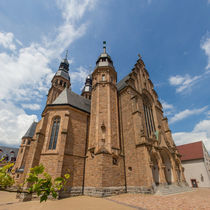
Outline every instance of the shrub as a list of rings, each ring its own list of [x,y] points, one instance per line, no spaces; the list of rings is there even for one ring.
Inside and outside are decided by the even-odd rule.
[[[43,165],[40,165],[33,168],[31,168],[28,178],[26,179],[26,183],[30,183],[30,187],[28,189],[29,193],[36,193],[40,198],[40,202],[46,201],[51,195],[53,198],[57,198],[58,196],[58,192],[62,190],[64,187],[67,181],[70,177],[70,175],[69,174],[65,174],[64,177],[58,177],[53,180],[51,176],[43,170],[45,169]]]
[[[10,172],[12,167],[13,167],[14,163],[9,163],[11,162],[6,163],[5,161],[5,165],[3,164],[0,168],[0,188],[5,189],[8,187],[12,186],[14,184],[14,180],[13,177],[12,177]],[[2,159],[1,158],[0,163],[4,163],[4,159]]]

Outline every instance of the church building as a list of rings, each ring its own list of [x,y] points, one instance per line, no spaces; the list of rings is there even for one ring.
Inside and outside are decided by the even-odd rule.
[[[50,88],[47,97],[46,105],[43,111],[41,120],[32,124],[22,139],[15,166],[15,180],[17,184],[23,183],[30,169],[40,164],[44,165],[47,172],[54,178],[69,172],[71,177],[67,185],[67,191],[63,192],[62,196],[77,195],[85,194],[100,197],[126,192],[143,193],[154,193],[157,186],[180,185],[185,184],[184,171],[180,160],[180,156],[174,143],[167,119],[163,114],[163,109],[140,54],[139,58],[130,73],[124,77],[121,81],[117,82],[117,72],[110,56],[107,52],[105,42],[104,44],[103,51],[96,61],[96,65],[92,73],[86,79],[85,85],[80,96],[71,90],[71,72],[69,75],[69,64],[66,57],[61,63],[58,70],[52,79]]]

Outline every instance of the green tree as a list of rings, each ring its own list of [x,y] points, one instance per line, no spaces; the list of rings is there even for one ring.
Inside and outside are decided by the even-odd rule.
[[[7,189],[5,188],[10,187],[14,184],[14,180],[12,176],[11,175],[11,171],[10,173],[12,166],[13,168],[14,163],[9,163],[11,162],[6,163],[4,160],[4,158],[0,160],[0,162],[2,165],[0,168],[0,188],[3,189]]]
[[[28,189],[29,193],[36,193],[40,198],[40,202],[46,201],[49,197],[57,198],[58,196],[58,192],[62,190],[66,184],[66,183],[70,177],[70,175],[69,174],[65,174],[64,177],[58,177],[53,180],[51,176],[43,170],[45,169],[43,165],[40,165],[30,169],[30,172],[28,178],[26,179],[26,183],[29,183],[30,187]]]

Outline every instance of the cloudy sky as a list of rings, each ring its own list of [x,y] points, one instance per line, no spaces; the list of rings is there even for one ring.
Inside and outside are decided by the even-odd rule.
[[[203,140],[208,150],[210,151],[210,51],[210,0],[190,0],[180,1],[158,0],[134,0],[130,1],[114,0],[101,1],[97,0],[21,0],[17,1],[7,0],[0,0],[0,133],[0,145],[18,146],[21,138],[33,121],[39,120],[46,101],[46,95],[50,86],[51,79],[58,68],[60,61],[65,55],[65,50],[69,49],[70,73],[72,88],[75,92],[80,93],[86,76],[94,67],[96,59],[102,50],[102,41],[107,40],[107,51],[111,56],[118,74],[118,81],[131,71],[138,58],[137,54],[140,52],[164,108],[165,114],[168,118],[176,145]]]

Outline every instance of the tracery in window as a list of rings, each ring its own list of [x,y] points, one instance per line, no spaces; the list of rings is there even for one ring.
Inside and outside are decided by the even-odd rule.
[[[154,131],[155,133],[155,127],[154,120],[153,116],[152,107],[150,103],[148,98],[145,95],[143,98],[143,103],[144,113],[146,126],[147,134],[148,138]]]
[[[60,117],[55,117],[57,118],[54,118],[52,127],[50,140],[49,147],[48,149],[51,150],[55,150],[56,148],[57,141],[59,128],[60,122]]]

